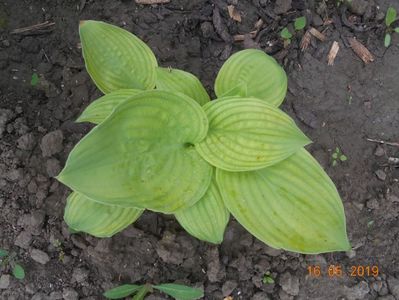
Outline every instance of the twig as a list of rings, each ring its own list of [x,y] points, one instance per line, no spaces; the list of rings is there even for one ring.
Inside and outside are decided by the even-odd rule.
[[[399,143],[394,142],[390,142],[386,141],[373,139],[367,138],[366,139],[367,141],[376,143],[381,144],[389,145],[390,146],[399,147]]]
[[[349,38],[349,43],[354,52],[362,59],[365,64],[374,61],[374,57],[365,46],[358,41],[354,38]]]
[[[336,57],[339,50],[339,46],[338,42],[334,41],[331,48],[329,53],[328,56],[328,65],[333,65]]]
[[[302,52],[306,50],[308,47],[310,43],[311,39],[311,34],[308,29],[304,35],[303,35],[300,45],[300,47]]]
[[[170,0],[135,0],[136,3],[139,4],[149,5],[160,4],[165,4],[170,2]]]
[[[28,32],[28,31],[41,30],[52,26],[56,23],[47,21],[45,22],[30,26],[16,29],[12,31],[11,30],[11,34],[18,34]]]
[[[245,34],[238,34],[233,36],[234,42],[240,42],[245,40]],[[251,31],[250,33],[247,34],[253,39],[256,36],[257,32],[256,30],[255,31]]]

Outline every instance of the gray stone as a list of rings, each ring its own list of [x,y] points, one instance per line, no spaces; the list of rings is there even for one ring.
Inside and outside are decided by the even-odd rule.
[[[275,4],[274,12],[277,14],[283,14],[287,12],[291,9],[291,6],[292,0],[277,0]]]
[[[33,149],[36,143],[35,137],[33,133],[27,133],[19,138],[17,141],[17,146],[19,149],[29,151]]]
[[[388,286],[391,293],[396,299],[399,299],[399,279],[398,279],[394,277],[389,277],[387,280]]]
[[[49,262],[50,258],[49,258],[48,254],[41,250],[33,248],[30,253],[31,258],[35,261],[39,263],[44,265]]]
[[[365,297],[370,291],[370,289],[367,283],[368,282],[362,281],[361,282],[354,286],[350,288],[349,288],[345,286],[344,289],[345,296],[346,296],[348,300],[360,300],[365,299]]]
[[[259,292],[255,294],[251,297],[251,300],[268,300],[270,299],[266,293],[262,292]]]
[[[49,299],[58,300],[63,299],[63,297],[62,293],[58,291],[53,291],[55,292],[51,292],[49,296],[51,298]]]
[[[40,292],[38,293],[37,293],[34,295],[33,296],[31,299],[32,300],[52,300],[45,294]]]
[[[65,288],[64,290],[63,288],[62,296],[64,300],[77,300],[79,299],[79,295],[78,295],[77,291],[72,288]]]
[[[58,160],[54,158],[51,158],[46,161],[46,170],[49,177],[54,177],[58,175],[61,170],[61,166],[59,161]]]
[[[382,170],[380,169],[376,171],[375,172],[375,173],[378,179],[382,181],[385,181],[386,177],[386,173]]]
[[[23,177],[23,169],[21,168],[17,168],[19,169],[13,169],[8,172],[6,176],[6,179],[12,182],[16,182],[22,179]]]
[[[366,204],[367,208],[372,209],[378,209],[379,207],[379,205],[378,200],[374,199],[370,199],[372,200],[368,200]]]
[[[17,237],[15,240],[14,244],[19,247],[23,248],[24,249],[28,249],[30,244],[32,240],[32,235],[30,232],[26,231],[22,231]]]
[[[379,145],[378,145],[375,150],[374,155],[378,157],[382,157],[381,156],[385,155],[385,151],[383,147]]]
[[[349,8],[352,13],[356,14],[361,16],[364,15],[368,6],[368,1],[364,0],[350,0],[352,1],[347,1],[345,2],[349,4]]]
[[[280,276],[279,283],[283,290],[284,291],[288,294],[294,296],[295,296],[299,294],[299,279],[288,272],[286,272]]]
[[[387,296],[382,296],[377,298],[377,300],[396,300],[394,296],[390,295],[385,295]]]
[[[8,109],[0,109],[0,138],[2,137],[4,132],[6,128],[6,125],[13,117],[14,116],[12,111]]]
[[[61,130],[57,130],[47,134],[42,138],[40,146],[42,153],[44,157],[48,157],[53,155],[62,151],[63,147],[63,134]]]
[[[10,275],[1,275],[0,280],[0,289],[7,289],[9,287],[10,281]]]
[[[232,294],[233,291],[238,285],[236,281],[229,280],[225,282],[222,287],[222,293],[224,297],[226,297]]]
[[[72,279],[72,280],[78,283],[81,283],[85,281],[88,277],[89,271],[87,269],[81,268],[76,268],[73,270]]]

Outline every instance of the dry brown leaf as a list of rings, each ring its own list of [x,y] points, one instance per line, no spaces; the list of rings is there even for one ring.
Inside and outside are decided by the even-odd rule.
[[[156,4],[165,4],[170,2],[170,0],[135,0],[136,3],[139,4],[153,5]]]
[[[238,22],[241,22],[241,16],[240,14],[234,5],[229,5],[227,6],[230,18]]]
[[[233,297],[232,296],[228,296],[223,299],[224,300],[233,300]]]
[[[11,34],[17,34],[27,32],[29,31],[42,30],[52,26],[56,24],[53,22],[46,21],[46,22],[41,23],[26,27],[16,29],[11,31]]]
[[[336,57],[339,50],[339,46],[338,42],[334,41],[328,55],[328,65],[333,65]]]
[[[350,45],[353,50],[363,61],[366,64],[370,62],[374,61],[374,57],[366,47],[354,38],[348,38]]]
[[[309,31],[309,30],[303,35],[300,46],[301,47],[301,51],[305,51],[308,47],[310,43],[311,39],[311,35]]]
[[[312,28],[309,29],[309,32],[315,37],[321,41],[325,41],[326,38],[325,35],[320,32],[316,29],[312,27]]]

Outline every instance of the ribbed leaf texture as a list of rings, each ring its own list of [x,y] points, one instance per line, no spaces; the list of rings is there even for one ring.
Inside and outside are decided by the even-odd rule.
[[[203,158],[216,167],[228,171],[245,171],[258,169],[275,164],[291,155],[310,141],[300,130],[289,116],[280,110],[260,100],[252,98],[241,98],[233,97],[213,101],[203,106],[209,120],[209,130],[206,139],[196,144],[196,148]]]
[[[118,205],[126,207],[144,208],[165,213],[172,213],[177,210],[193,205],[204,195],[211,181],[212,168],[197,152],[192,145],[205,138],[208,128],[208,120],[200,106],[192,99],[182,94],[154,90],[141,93],[135,96],[133,101],[126,101],[116,107],[112,114],[102,123],[96,127],[75,146],[69,156],[65,167],[57,178],[72,189],[90,198],[109,205]]]
[[[342,202],[333,183],[317,162],[304,148],[280,163],[264,169],[248,172],[238,172],[234,173],[217,170],[217,181],[223,198],[227,207],[234,217],[253,235],[270,246],[296,252],[312,254],[336,251],[348,251],[350,247],[346,234],[345,217]]]
[[[84,232],[97,237],[110,237],[121,231],[134,222],[139,218],[143,211],[142,209],[126,208],[118,206],[106,205],[100,203],[92,200],[76,192],[72,192],[69,197],[68,197],[64,215],[64,219],[68,226],[74,230],[80,232]]]

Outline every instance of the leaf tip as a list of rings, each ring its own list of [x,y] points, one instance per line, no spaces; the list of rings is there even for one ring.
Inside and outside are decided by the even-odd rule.
[[[80,20],[79,23],[79,27],[81,27],[88,21],[86,20]]]

